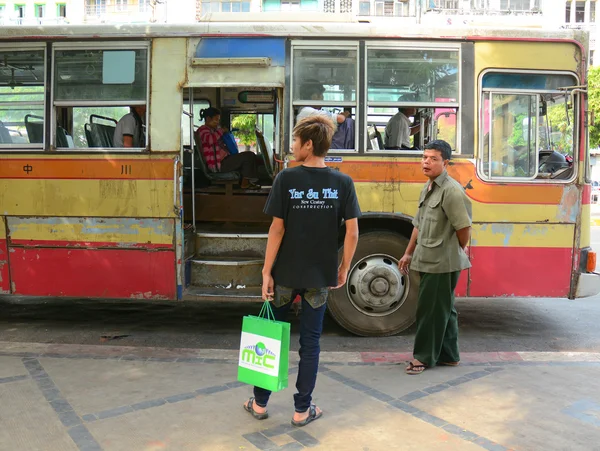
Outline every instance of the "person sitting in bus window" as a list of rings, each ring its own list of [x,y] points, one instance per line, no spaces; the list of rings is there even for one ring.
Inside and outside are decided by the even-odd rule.
[[[113,139],[114,147],[121,148],[144,148],[146,145],[144,127],[144,120],[146,113],[146,105],[130,106],[130,112],[122,117],[117,124],[114,132]]]
[[[338,125],[338,129],[333,136],[332,140],[331,149],[355,149],[355,127],[354,120],[351,118],[352,110],[351,108],[345,108],[343,114],[346,118],[344,122]]]
[[[398,113],[391,118],[385,128],[385,145],[386,149],[412,149],[410,142],[410,137],[418,133],[421,125],[417,123],[412,126],[409,117],[414,116],[418,110],[412,106],[408,108],[399,108]]]
[[[242,176],[241,188],[246,189],[255,189],[260,187],[256,184],[259,180],[258,173],[257,155],[250,151],[244,151],[232,156],[227,149],[222,139],[225,132],[220,126],[221,112],[216,108],[210,107],[200,111],[200,118],[206,122],[196,130],[196,139],[201,148],[203,158],[209,171],[214,172],[228,172],[239,171]]]
[[[337,131],[337,126],[345,121],[349,114],[345,112],[341,114],[327,112],[318,107],[304,106],[306,107],[301,107],[296,119],[296,123],[308,116],[315,114],[323,115],[331,119],[334,123],[335,131]],[[325,90],[324,86],[316,80],[307,80],[302,86],[300,90],[300,96],[302,100],[311,100],[322,101],[324,98],[323,94]]]

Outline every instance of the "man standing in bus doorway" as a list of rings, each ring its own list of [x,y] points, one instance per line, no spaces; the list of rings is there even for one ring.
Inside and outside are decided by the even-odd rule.
[[[312,115],[299,122],[294,128],[292,150],[295,160],[302,165],[282,170],[276,177],[265,208],[265,213],[273,217],[268,236],[263,274],[262,295],[264,300],[272,300],[275,320],[284,321],[297,294],[301,297],[300,356],[294,401],[295,412],[291,424],[300,428],[321,417],[323,411],[311,402],[317,378],[320,349],[320,340],[329,288],[340,288],[345,284],[358,241],[358,218],[361,214],[353,182],[350,177],[326,166],[325,159],[333,134],[333,124],[330,119],[319,115]],[[267,406],[271,392],[254,386],[254,395],[243,406],[255,418],[261,420],[268,417]],[[338,239],[342,220],[345,220],[345,235],[342,260],[338,267]]]
[[[113,145],[117,148],[142,148],[146,147],[144,128],[144,122],[146,114],[146,105],[130,106],[130,112],[122,117],[117,124],[113,137]]]
[[[413,220],[413,230],[409,244],[398,265],[402,273],[408,274],[409,269],[420,272],[420,283],[416,318],[417,328],[414,345],[413,358],[406,368],[406,374],[421,374],[425,369],[438,365],[457,366],[459,362],[458,330],[457,313],[454,307],[454,293],[461,271],[471,266],[466,250],[469,240],[472,221],[471,204],[461,185],[447,174],[446,170],[451,157],[451,146],[443,140],[435,140],[426,145],[421,164],[423,172],[429,179],[421,193],[417,212]]]

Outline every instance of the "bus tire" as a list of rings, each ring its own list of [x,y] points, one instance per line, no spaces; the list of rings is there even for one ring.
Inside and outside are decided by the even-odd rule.
[[[388,336],[402,332],[415,322],[419,279],[416,271],[411,271],[407,277],[399,272],[397,263],[404,253],[409,241],[406,237],[389,231],[373,231],[360,236],[356,252],[351,265],[346,285],[339,289],[331,291],[328,303],[328,308],[331,315],[340,326],[352,333],[361,336]],[[343,254],[343,245],[339,252],[340,262]]]

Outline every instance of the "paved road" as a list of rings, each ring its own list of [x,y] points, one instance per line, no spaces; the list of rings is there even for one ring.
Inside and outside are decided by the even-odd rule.
[[[167,347],[233,349],[238,345],[241,318],[244,314],[257,314],[257,303],[147,303],[136,301],[103,302],[91,301],[6,300],[0,300],[0,341],[52,343],[98,344],[106,341],[116,345]],[[519,351],[594,351],[600,348],[600,297],[572,301],[563,299],[476,299],[462,300],[457,303],[461,330],[461,349],[466,352]],[[398,336],[382,338],[359,338],[349,334],[328,318],[326,322],[322,346],[324,351],[410,351],[414,332],[412,328]],[[592,232],[593,246],[600,251],[600,227],[595,227]],[[297,321],[292,319],[292,333],[297,332]]]

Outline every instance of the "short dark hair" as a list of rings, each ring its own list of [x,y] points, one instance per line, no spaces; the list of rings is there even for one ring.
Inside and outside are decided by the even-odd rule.
[[[313,156],[322,157],[326,155],[331,145],[332,138],[334,133],[334,125],[331,119],[323,115],[315,114],[308,116],[297,123],[293,130],[293,137],[299,138],[302,144],[306,143],[310,139],[313,145]]]
[[[309,79],[304,82],[301,86],[299,92],[301,100],[310,100],[314,94],[321,94],[325,92],[324,86],[318,80]]]
[[[200,112],[200,118],[201,120],[205,120],[207,118],[211,118],[221,114],[221,112],[219,109],[212,107],[208,107],[210,108],[202,109]]]
[[[428,150],[429,149],[436,150],[440,152],[442,156],[443,160],[451,160],[452,151],[451,146],[446,141],[442,140],[434,140],[425,145],[424,149]]]

